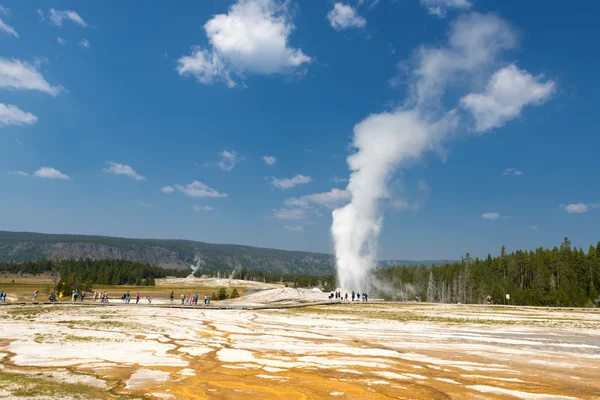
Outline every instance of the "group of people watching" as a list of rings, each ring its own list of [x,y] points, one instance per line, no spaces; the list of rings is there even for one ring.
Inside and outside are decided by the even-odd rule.
[[[332,292],[329,296],[329,301],[338,300],[344,302],[348,302],[349,300],[349,293],[345,293],[342,297],[342,293],[338,291],[334,292]],[[353,302],[357,301],[358,302],[363,301],[361,302],[366,302],[368,301],[368,297],[367,293],[361,293],[363,294],[353,291],[351,293],[351,301]]]
[[[195,306],[198,304],[199,296],[197,292],[193,295],[190,293],[186,294],[182,293],[180,297],[182,306]],[[205,294],[204,299],[204,305],[210,305],[210,296]],[[170,304],[173,305],[175,296],[173,290],[170,294],[169,298],[170,300]]]

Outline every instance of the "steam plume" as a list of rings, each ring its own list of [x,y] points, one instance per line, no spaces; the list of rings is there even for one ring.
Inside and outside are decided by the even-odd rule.
[[[390,112],[370,115],[355,126],[352,145],[355,151],[346,159],[351,173],[347,188],[352,200],[345,206],[333,211],[332,233],[335,245],[339,285],[345,289],[367,291],[369,271],[375,267],[378,237],[382,227],[383,219],[381,200],[388,197],[387,184],[396,170],[406,168],[426,152],[443,149],[444,142],[454,136],[461,124],[461,115],[474,109],[464,101],[457,103],[465,108],[444,109],[442,100],[450,83],[465,87],[476,85],[482,76],[490,76],[497,64],[500,53],[515,46],[516,37],[511,27],[497,16],[473,13],[460,18],[451,25],[447,46],[440,48],[421,47],[415,53],[404,78],[408,83],[408,96],[404,105]],[[533,77],[526,71],[516,70],[517,77],[498,82],[498,73],[507,68],[516,68],[512,65],[499,70],[494,76],[493,89],[477,95],[480,100],[486,103],[487,120],[497,121],[501,115],[506,121],[508,113],[506,107],[511,106],[510,119],[518,116],[523,106],[533,103],[538,104],[548,98],[554,89],[554,82],[538,83],[539,77]],[[472,112],[477,133],[481,133],[480,113]],[[514,86],[516,81],[526,83]],[[491,124],[488,129],[499,125]],[[511,74],[499,74],[507,77]],[[498,117],[491,118],[490,113]]]

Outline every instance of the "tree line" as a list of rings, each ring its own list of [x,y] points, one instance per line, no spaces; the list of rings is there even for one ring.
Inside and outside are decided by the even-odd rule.
[[[569,239],[565,238],[561,245],[552,249],[539,248],[534,251],[518,250],[508,254],[503,246],[498,257],[488,255],[485,259],[472,258],[468,252],[460,262],[429,267],[423,266],[394,266],[386,269],[378,268],[374,273],[380,295],[393,300],[413,300],[417,298],[431,302],[452,303],[485,303],[489,295],[494,302],[522,305],[592,307],[600,303],[599,293],[600,285],[600,241],[596,247],[590,246],[587,252],[580,248],[573,248]]]

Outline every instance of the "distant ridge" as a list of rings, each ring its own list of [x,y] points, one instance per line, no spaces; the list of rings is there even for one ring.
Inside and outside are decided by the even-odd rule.
[[[214,244],[187,240],[157,239],[136,239],[102,236],[0,231],[0,261],[10,261],[19,262],[53,258],[58,256],[64,259],[78,259],[82,258],[101,259],[121,259],[147,263],[158,266],[175,269],[188,269],[190,265],[199,263],[202,269],[213,271],[217,270],[230,271],[236,268],[242,268],[271,273],[324,275],[333,273],[335,269],[335,257],[329,254],[298,251],[290,251],[229,244]],[[394,265],[421,265],[442,264],[446,261],[434,260],[418,261],[392,260],[379,262],[379,266],[386,267]]]

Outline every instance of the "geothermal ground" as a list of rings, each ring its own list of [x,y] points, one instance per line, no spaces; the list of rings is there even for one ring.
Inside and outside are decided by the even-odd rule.
[[[339,304],[291,309],[241,310],[175,308],[120,304],[111,306],[51,305],[3,305],[0,309],[0,398],[68,399],[72,398],[241,399],[489,399],[600,399],[600,313],[595,311],[448,305],[402,304]]]

